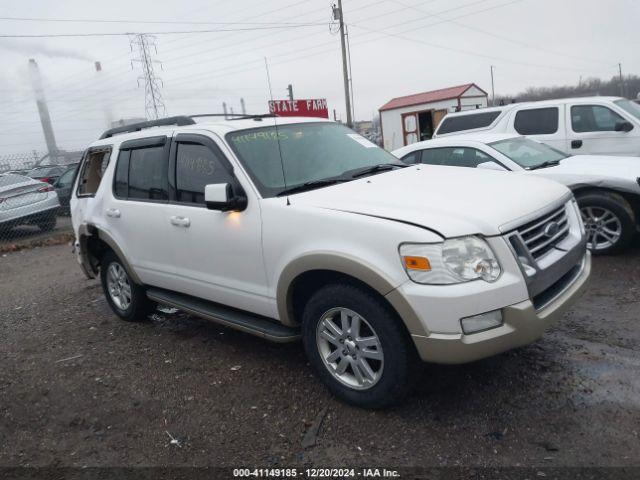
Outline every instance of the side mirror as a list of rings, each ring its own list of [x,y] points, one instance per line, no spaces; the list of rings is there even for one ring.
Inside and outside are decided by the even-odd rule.
[[[615,131],[622,132],[628,132],[632,130],[634,128],[632,124],[628,121],[617,121],[614,127]]]
[[[505,168],[496,162],[492,161],[489,161],[478,164],[476,168],[491,170],[500,171],[507,171]]]
[[[243,194],[234,194],[232,185],[228,183],[222,183],[220,184],[209,184],[205,186],[204,196],[206,207],[211,210],[230,211],[240,211],[245,209],[247,205],[247,197]]]

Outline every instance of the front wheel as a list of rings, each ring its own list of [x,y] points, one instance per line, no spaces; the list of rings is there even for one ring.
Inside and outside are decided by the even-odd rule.
[[[604,192],[606,193],[588,193],[577,198],[587,237],[587,246],[593,254],[600,255],[620,253],[630,244],[636,231],[635,216],[630,204],[622,197],[614,193]]]
[[[381,408],[400,401],[411,390],[417,357],[409,336],[400,320],[380,296],[364,288],[346,283],[328,285],[315,292],[305,307],[303,317],[303,342],[310,362],[317,374],[335,396],[353,405],[368,408]]]

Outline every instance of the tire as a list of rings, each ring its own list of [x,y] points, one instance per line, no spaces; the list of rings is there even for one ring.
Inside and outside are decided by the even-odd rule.
[[[606,255],[620,253],[628,247],[632,241],[636,231],[635,215],[629,203],[621,196],[612,192],[592,192],[577,196],[577,201],[579,205],[582,217],[587,233],[588,247],[594,255]]]
[[[101,260],[100,275],[103,290],[108,303],[114,313],[123,320],[133,322],[145,321],[148,317],[154,311],[156,306],[146,295],[144,287],[133,282],[123,263],[113,251],[107,251]],[[110,292],[110,288],[115,288],[116,289]],[[130,292],[128,296],[126,292]]]
[[[55,214],[50,214],[50,215],[43,219],[37,223],[38,228],[43,232],[48,232],[54,230],[56,226],[57,220]]]
[[[311,296],[304,309],[302,328],[303,342],[309,361],[317,375],[335,396],[348,403],[362,408],[382,408],[399,402],[410,392],[418,360],[417,354],[408,333],[398,317],[379,295],[364,288],[347,283],[337,283],[324,286]],[[324,337],[326,320],[335,320],[342,327],[341,316],[344,312],[351,326],[346,333],[334,334],[331,342]],[[365,370],[353,364],[362,365],[363,358],[369,367],[369,374],[374,373],[374,380],[367,380],[363,374]],[[356,315],[360,318],[360,335],[354,335],[353,324]],[[341,379],[338,374],[341,365],[347,365]],[[373,343],[371,333],[378,338],[379,349]],[[360,386],[356,368],[365,382]],[[380,357],[376,352],[383,354],[380,361],[371,357]],[[334,363],[329,362],[338,356]]]

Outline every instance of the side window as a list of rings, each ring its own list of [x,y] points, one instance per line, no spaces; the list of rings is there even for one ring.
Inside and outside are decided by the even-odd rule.
[[[514,127],[517,132],[522,135],[529,135],[552,134],[558,131],[559,108],[555,107],[545,108],[521,110],[516,113]]]
[[[492,157],[474,148],[466,147],[447,147],[425,150],[422,153],[422,163],[435,165],[454,166],[471,168],[475,168],[481,163],[491,161],[495,161]]]
[[[118,157],[114,179],[114,193],[117,198],[128,198],[128,186],[129,164],[130,151],[125,150],[120,152]]]
[[[615,131],[616,122],[625,121],[622,117],[607,107],[599,105],[578,105],[571,107],[571,118],[573,131],[580,133],[587,132],[610,131]]]
[[[90,151],[88,152],[82,165],[82,169],[78,185],[77,196],[90,196],[95,195],[102,179],[103,174],[108,164],[111,152],[110,148],[97,151]]]
[[[437,134],[444,134],[487,127],[491,125],[498,117],[503,112],[499,111],[494,111],[490,112],[484,112],[445,117],[441,123],[437,131]]]
[[[224,168],[221,158],[222,153],[200,144],[188,143],[178,143],[176,157],[176,198],[179,202],[199,204],[204,205],[204,194],[205,184],[228,183],[232,182],[232,175]]]
[[[407,164],[411,165],[420,163],[420,155],[421,151],[417,150],[410,153],[406,155],[401,158],[401,161]]]
[[[70,186],[72,182],[74,177],[75,169],[69,169],[63,174],[62,174],[58,180],[58,186],[61,187],[66,187]]]
[[[164,152],[164,147],[141,148],[131,150],[129,161],[128,198],[135,199],[168,200],[168,181],[167,177],[168,159]]]

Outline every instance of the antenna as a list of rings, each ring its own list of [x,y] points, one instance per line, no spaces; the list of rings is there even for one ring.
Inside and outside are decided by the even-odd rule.
[[[276,133],[276,137],[283,176],[284,188],[287,189],[286,177],[285,172],[284,164],[280,142],[277,121],[277,117],[274,113],[274,125]],[[274,104],[270,75],[268,65],[267,57],[264,57],[266,73],[268,83],[269,93],[271,101],[272,107]],[[286,204],[290,205],[289,197],[287,194]]]

